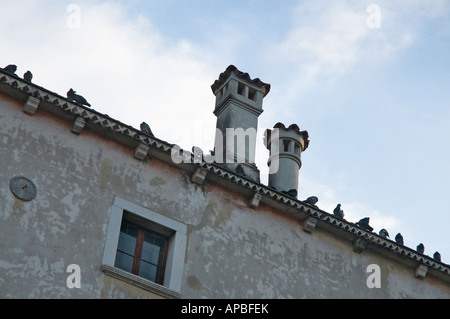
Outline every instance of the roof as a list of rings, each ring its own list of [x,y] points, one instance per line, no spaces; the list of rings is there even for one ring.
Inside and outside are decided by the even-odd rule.
[[[368,231],[349,221],[339,218],[319,208],[287,195],[267,186],[248,179],[214,163],[208,163],[203,160],[198,161],[191,152],[184,151],[182,155],[193,159],[190,163],[183,162],[179,164],[173,163],[170,156],[175,145],[146,134],[135,128],[89,108],[72,103],[68,99],[0,69],[0,92],[25,102],[30,96],[40,100],[39,108],[71,121],[81,117],[86,121],[86,128],[106,136],[130,147],[135,148],[142,144],[148,146],[150,155],[193,174],[199,169],[205,172],[209,181],[219,184],[252,198],[257,194],[260,198],[260,202],[276,209],[301,221],[306,224],[313,223],[314,227],[323,229],[351,242],[355,245],[359,241],[365,242],[364,247],[398,261],[411,267],[426,266],[429,273],[450,283],[450,265],[437,261],[430,257],[389,239],[384,238],[373,232]]]
[[[229,65],[226,70],[219,75],[219,79],[215,81],[211,87],[213,93],[222,86],[232,73],[236,75],[238,77],[256,86],[265,90],[264,94],[264,98],[269,92],[271,87],[271,85],[263,82],[258,78],[252,79],[251,78],[248,73],[243,73],[245,72],[240,71],[233,65]]]

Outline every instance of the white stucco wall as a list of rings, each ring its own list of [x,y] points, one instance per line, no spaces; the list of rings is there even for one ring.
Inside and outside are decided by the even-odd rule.
[[[255,209],[248,207],[248,198],[208,182],[201,186],[191,183],[190,175],[156,159],[141,162],[133,157],[134,150],[85,129],[79,136],[70,132],[71,124],[39,110],[33,117],[22,112],[22,104],[0,94],[0,193],[0,297],[33,298],[83,297],[88,298],[146,297],[155,299],[159,296],[107,275],[101,270],[111,209],[115,198],[119,197],[185,225],[187,230],[181,293],[183,298],[334,298],[385,298],[398,297],[450,298],[450,285],[430,276],[421,279],[415,278],[412,269],[367,250],[360,254],[354,252],[350,243],[319,229],[310,234],[303,231],[301,222],[262,204]],[[18,175],[30,178],[37,185],[37,196],[32,202],[24,202],[14,197],[9,189],[9,180]],[[369,289],[366,284],[367,266],[374,263],[381,266],[381,288]],[[66,267],[71,264],[78,264],[81,270],[81,288],[68,289]]]

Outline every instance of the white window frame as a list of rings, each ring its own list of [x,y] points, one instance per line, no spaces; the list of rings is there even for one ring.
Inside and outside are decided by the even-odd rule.
[[[167,298],[181,298],[181,290],[187,238],[187,225],[181,223],[135,204],[119,197],[115,197],[114,202],[110,210],[110,218],[107,231],[106,240],[102,264],[102,270],[107,274],[111,276],[122,280]],[[114,267],[119,239],[121,224],[124,211],[161,225],[174,231],[174,234],[167,244],[169,244],[165,269],[164,284],[160,285],[146,279]]]

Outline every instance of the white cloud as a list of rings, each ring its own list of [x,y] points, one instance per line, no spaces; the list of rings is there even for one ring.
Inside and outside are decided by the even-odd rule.
[[[18,65],[18,76],[30,69],[34,75],[33,82],[64,96],[69,88],[73,88],[87,99],[95,110],[109,115],[127,124],[138,127],[141,121],[148,122],[156,136],[174,143],[180,143],[182,147],[189,148],[195,143],[209,145],[213,145],[215,119],[213,115],[214,99],[210,86],[220,70],[213,70],[204,57],[201,50],[187,40],[174,41],[165,37],[143,15],[131,16],[123,6],[112,2],[104,2],[100,4],[81,3],[81,19],[80,28],[70,28],[67,24],[68,13],[65,5],[36,4],[28,0],[26,6],[17,2],[5,4],[5,10],[9,12],[19,12],[18,16],[7,15],[2,18],[0,35],[2,46],[7,48],[0,57],[4,64],[14,63]],[[17,24],[18,20],[24,21],[20,28],[15,28],[11,34],[6,27]]]
[[[292,26],[281,39],[266,50],[268,61],[276,57],[278,61],[283,61],[278,68],[282,69],[286,65],[286,72],[282,72],[286,82],[283,86],[283,94],[280,98],[284,105],[293,105],[309,89],[334,83],[345,74],[353,69],[391,61],[417,42],[421,35],[421,28],[424,22],[437,17],[442,17],[449,10],[450,4],[440,0],[432,1],[376,1],[380,9],[381,19],[380,28],[369,28],[367,22],[373,12],[367,12],[367,7],[373,2],[367,1],[349,1],[343,2],[316,0],[301,1],[294,11]]]

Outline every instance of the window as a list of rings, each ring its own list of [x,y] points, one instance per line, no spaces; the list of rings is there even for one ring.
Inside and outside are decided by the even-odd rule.
[[[115,267],[119,268],[159,284],[163,284],[164,273],[168,239],[152,231],[131,223],[124,218],[121,226],[115,263]]]
[[[111,209],[102,264],[102,269],[106,274],[168,298],[180,298],[183,271],[187,237],[187,226],[177,221],[117,197]]]

